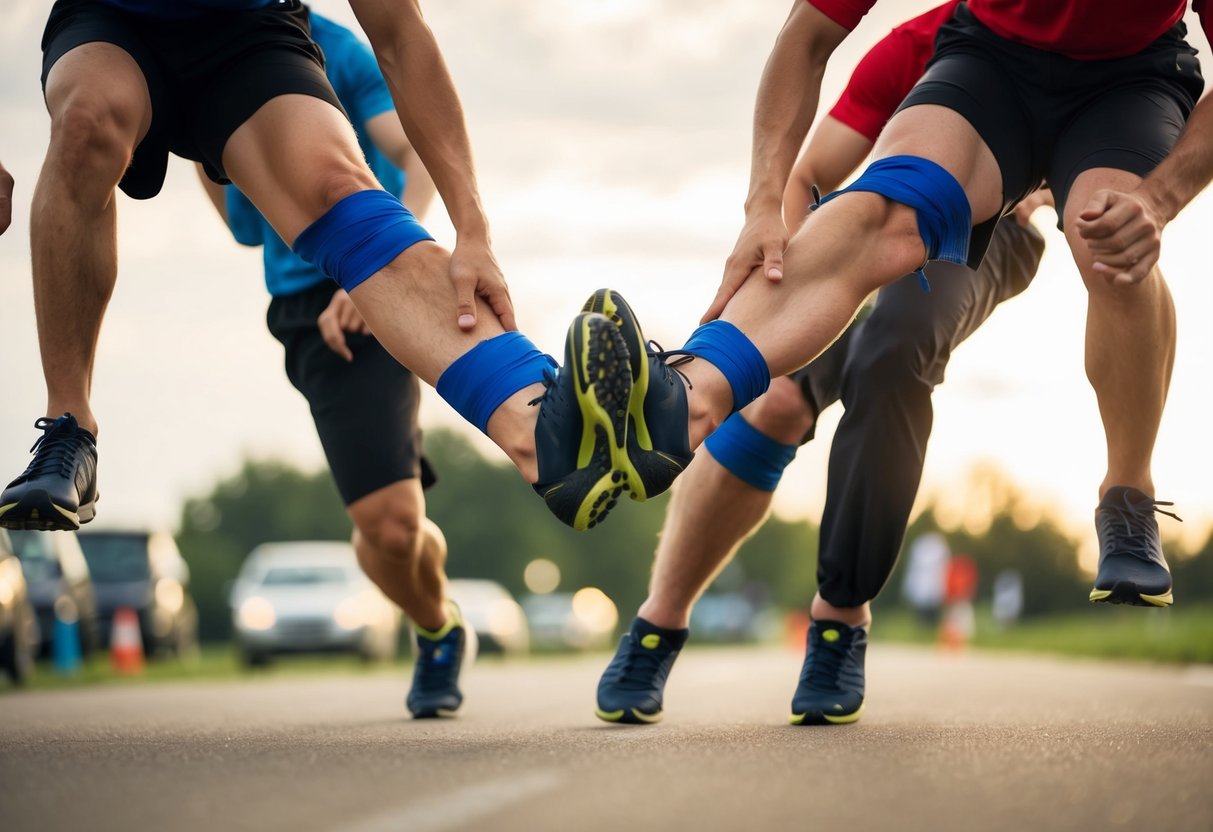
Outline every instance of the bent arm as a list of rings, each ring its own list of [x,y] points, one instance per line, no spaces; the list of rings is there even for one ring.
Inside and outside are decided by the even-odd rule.
[[[378,150],[405,173],[405,189],[403,201],[408,209],[420,220],[424,219],[436,193],[435,183],[408,139],[395,111],[382,113],[367,120],[365,126],[371,140]]]
[[[790,234],[795,234],[803,222],[812,203],[812,186],[816,185],[822,194],[827,194],[839,188],[844,180],[862,163],[873,147],[873,142],[864,135],[831,116],[826,116],[814,131],[804,152],[797,161],[789,178],[784,193],[783,206],[785,222]]]

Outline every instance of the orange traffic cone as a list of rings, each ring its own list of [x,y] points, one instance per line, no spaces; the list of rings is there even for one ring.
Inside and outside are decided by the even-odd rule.
[[[137,613],[132,608],[124,607],[115,611],[113,618],[110,652],[111,664],[115,671],[122,674],[137,674],[142,672],[144,668],[143,645]]]

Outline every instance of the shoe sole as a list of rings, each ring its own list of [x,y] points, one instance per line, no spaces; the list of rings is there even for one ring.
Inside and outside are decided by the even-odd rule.
[[[1089,602],[1096,603],[1121,604],[1148,607],[1167,607],[1173,605],[1173,595],[1171,591],[1161,594],[1151,594],[1141,593],[1135,584],[1128,582],[1117,582],[1112,589],[1093,588],[1089,595]]]
[[[600,289],[589,298],[583,308],[583,312],[594,312],[604,315],[618,328],[629,354],[629,364],[632,376],[632,388],[628,406],[628,429],[642,451],[653,451],[653,444],[644,414],[644,403],[650,381],[650,371],[645,340],[630,306],[610,289]],[[632,500],[643,503],[648,497],[643,479],[632,463],[625,444],[622,454],[614,461],[615,467],[626,474],[627,489]]]
[[[16,530],[47,531],[74,531],[79,529],[82,524],[90,522],[95,516],[95,500],[81,506],[74,512],[56,504],[45,490],[32,490],[16,502],[0,506],[0,527]]]
[[[662,719],[664,713],[659,711],[654,714],[648,714],[634,708],[611,711],[606,711],[600,708],[595,708],[595,716],[604,721],[619,724],[635,724],[639,725],[659,723]]]
[[[437,709],[435,710],[428,710],[415,713],[412,716],[414,720],[438,719],[453,718],[458,714],[454,709]]]
[[[575,320],[570,330],[576,357],[574,364],[576,398],[581,415],[583,428],[577,468],[586,469],[592,461],[598,441],[603,438],[607,442],[611,464],[600,478],[589,488],[575,515],[572,527],[578,530],[588,530],[600,523],[614,507],[620,494],[628,488],[628,472],[618,469],[617,460],[626,458],[627,406],[631,385],[609,384],[610,380],[620,378],[619,363],[628,361],[629,353],[617,326],[604,317],[584,316]]]
[[[798,714],[792,713],[789,718],[789,724],[797,726],[818,725],[835,725],[852,724],[858,721],[863,713],[864,708],[862,704],[854,713],[834,716],[818,712]]]

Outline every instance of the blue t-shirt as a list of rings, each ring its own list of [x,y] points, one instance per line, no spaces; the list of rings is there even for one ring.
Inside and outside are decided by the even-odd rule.
[[[184,19],[218,11],[247,10],[275,5],[285,0],[100,0],[104,3],[132,13],[165,19]]]
[[[350,117],[360,146],[371,169],[385,190],[399,197],[404,193],[404,173],[376,148],[366,132],[365,122],[394,108],[393,102],[372,51],[352,31],[311,12],[311,35],[326,55],[326,73],[331,84]],[[266,287],[273,296],[291,295],[313,287],[329,279],[322,271],[300,259],[278,235],[247,198],[234,185],[226,187],[226,203],[229,227],[238,242],[251,246],[262,245]]]

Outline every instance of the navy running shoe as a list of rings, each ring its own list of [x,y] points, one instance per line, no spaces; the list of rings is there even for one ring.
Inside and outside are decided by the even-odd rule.
[[[646,342],[632,310],[619,294],[609,289],[599,289],[586,302],[582,311],[601,313],[617,325],[628,349],[632,381],[628,410],[627,452],[617,460],[616,466],[627,474],[627,483],[632,499],[642,501],[663,493],[690,463],[694,453],[690,450],[687,388],[670,357],[691,357],[679,352],[664,352],[654,343]]]
[[[544,375],[547,388],[542,396],[531,403],[541,406],[535,430],[538,480],[533,487],[558,519],[577,530],[586,530],[602,522],[626,487],[626,473],[616,467],[616,460],[624,456],[627,427],[627,409],[631,386],[627,349],[617,327],[601,314],[581,313],[574,319],[566,338],[565,363],[556,375]]]
[[[623,635],[617,652],[601,678],[598,689],[596,715],[604,721],[633,724],[649,724],[661,721],[663,708],[663,693],[670,669],[686,641],[689,631],[685,629],[671,630],[658,627],[637,616],[627,633]]]
[[[1158,508],[1174,504],[1158,501],[1136,488],[1116,486],[1106,492],[1095,512],[1095,519],[1100,548],[1099,568],[1088,600],[1095,602],[1161,607],[1170,606],[1173,602],[1171,574],[1163,555],[1155,512],[1181,520],[1176,514]]]
[[[463,619],[458,607],[452,601],[448,605],[448,624],[436,633],[426,633],[419,628],[416,636],[417,654],[412,685],[406,700],[406,706],[415,719],[451,717],[462,704],[463,696],[459,686],[459,679],[463,666],[474,658],[476,639],[475,632]]]
[[[80,427],[74,417],[67,413],[57,418],[38,418],[34,426],[44,432],[31,449],[34,456],[26,470],[0,493],[0,527],[22,530],[75,530],[94,518],[97,498],[97,459],[96,440],[92,433]]]
[[[789,723],[795,725],[846,724],[856,722],[862,715],[864,694],[864,661],[868,642],[866,629],[859,627],[852,627],[837,621],[820,620],[811,622],[808,633],[805,657],[798,685],[793,698]]]

